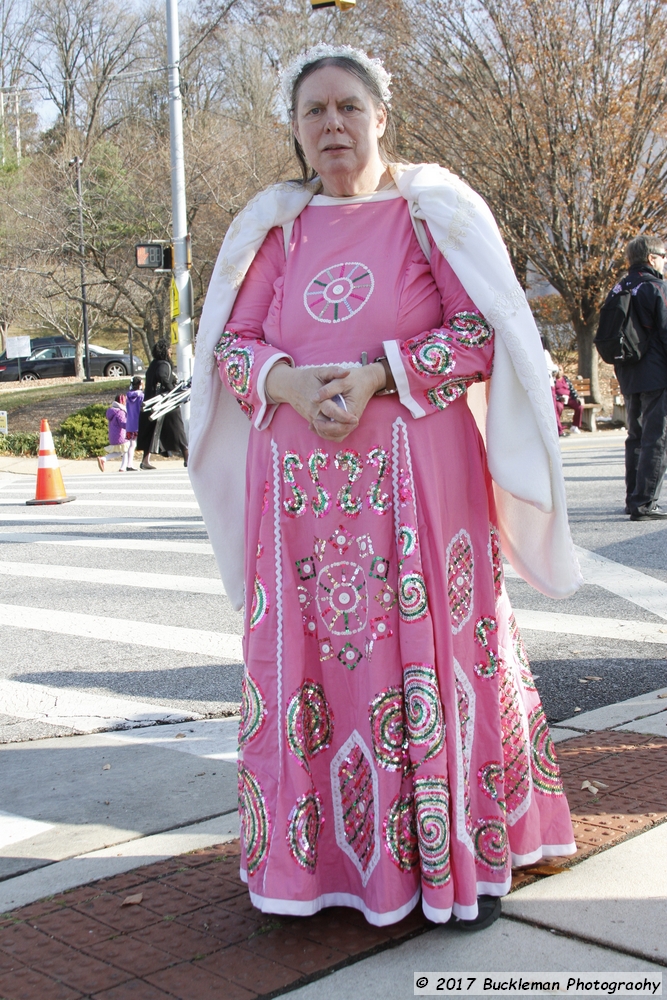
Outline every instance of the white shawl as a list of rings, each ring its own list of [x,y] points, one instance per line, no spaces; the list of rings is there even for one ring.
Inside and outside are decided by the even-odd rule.
[[[551,597],[568,597],[583,583],[569,533],[564,485],[552,397],[539,335],[525,295],[515,277],[508,254],[492,214],[483,199],[455,175],[436,165],[392,165],[391,170],[400,193],[408,202],[414,215],[426,222],[437,245],[496,334],[493,374],[485,395],[481,386],[472,386],[468,400],[486,439],[489,469],[493,477],[502,550],[514,568],[532,586]],[[270,229],[292,223],[313,197],[313,187],[284,183],[270,188],[254,197],[229,227],[211,278],[199,326],[191,399],[189,472],[230,601],[237,610],[243,605],[245,466],[250,423],[230,393],[221,384],[213,352],[229,318],[239,287]]]

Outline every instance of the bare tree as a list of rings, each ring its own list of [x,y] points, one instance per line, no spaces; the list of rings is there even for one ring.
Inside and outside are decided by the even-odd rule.
[[[597,361],[593,341],[600,305],[623,261],[626,240],[644,230],[663,232],[666,218],[667,145],[665,132],[667,101],[667,7],[655,0],[473,0],[427,0],[407,8],[414,39],[402,69],[412,84],[404,93],[405,146],[449,165],[484,195],[497,216],[521,280],[528,260],[562,296],[577,336],[580,374],[591,379],[593,397],[598,400]]]

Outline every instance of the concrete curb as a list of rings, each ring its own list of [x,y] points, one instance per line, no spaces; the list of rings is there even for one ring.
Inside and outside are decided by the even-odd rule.
[[[196,850],[231,841],[239,836],[239,814],[234,812],[202,822],[147,837],[138,837],[128,842],[92,852],[46,866],[0,883],[0,914],[89,883]]]

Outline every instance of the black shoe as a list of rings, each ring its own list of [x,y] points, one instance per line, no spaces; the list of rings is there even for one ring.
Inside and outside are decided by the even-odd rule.
[[[484,895],[478,896],[478,916],[472,920],[465,920],[458,918],[454,918],[453,926],[461,931],[472,932],[485,929],[492,925],[501,915],[501,901],[499,897]]]
[[[630,512],[630,521],[659,520],[667,520],[667,512],[656,505],[651,508],[642,507]]]

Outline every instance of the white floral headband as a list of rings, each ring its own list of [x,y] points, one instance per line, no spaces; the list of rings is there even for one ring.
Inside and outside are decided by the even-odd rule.
[[[385,69],[379,59],[369,57],[365,52],[348,45],[330,45],[322,42],[306,51],[285,69],[281,75],[281,90],[287,107],[291,108],[293,85],[305,67],[319,60],[328,58],[343,57],[355,62],[361,66],[371,77],[377,85],[381,95],[383,103],[389,107],[391,103],[391,75]]]

